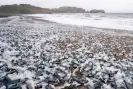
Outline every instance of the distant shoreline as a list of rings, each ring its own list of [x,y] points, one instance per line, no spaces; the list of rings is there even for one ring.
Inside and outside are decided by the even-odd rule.
[[[94,9],[90,10],[86,10],[83,8],[78,7],[66,6],[61,7],[57,8],[51,8],[53,9],[48,8],[44,8],[28,4],[15,4],[11,5],[1,5],[0,8],[0,15],[2,12],[3,16],[2,14],[1,17],[10,16],[11,13],[11,15],[14,14],[41,14],[39,13],[45,14],[60,13],[105,13],[105,11],[103,10]]]

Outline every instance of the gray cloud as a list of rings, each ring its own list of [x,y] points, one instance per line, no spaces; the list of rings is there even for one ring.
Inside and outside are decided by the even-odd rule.
[[[103,9],[107,11],[108,12],[132,12],[133,14],[133,0],[0,0],[0,5],[11,4],[16,4],[25,3],[34,5],[46,8],[54,8],[62,6],[75,6],[85,8],[86,10],[95,9]]]

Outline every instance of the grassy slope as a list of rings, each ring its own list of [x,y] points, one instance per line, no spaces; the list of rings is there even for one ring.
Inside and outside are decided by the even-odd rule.
[[[9,14],[28,14],[41,13],[48,13],[51,11],[48,9],[46,9],[34,6],[27,4],[22,4],[18,5],[14,4],[16,5],[5,5],[0,7],[0,13]]]

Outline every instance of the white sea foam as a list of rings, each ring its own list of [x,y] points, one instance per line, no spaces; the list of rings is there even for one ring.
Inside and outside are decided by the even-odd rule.
[[[129,30],[133,30],[133,15],[131,14],[91,14],[87,13],[89,14],[35,14],[30,16],[32,16],[41,17],[37,19],[42,19],[50,21],[59,23],[64,24],[74,25],[83,26],[89,26],[101,28],[109,28],[116,29]]]

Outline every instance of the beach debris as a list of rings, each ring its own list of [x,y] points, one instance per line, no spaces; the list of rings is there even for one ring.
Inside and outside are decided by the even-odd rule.
[[[114,33],[113,35],[109,32],[104,32],[103,30],[99,30],[95,28],[79,27],[61,25],[56,23],[51,23],[43,22],[38,20],[29,19],[25,20],[25,16],[20,18],[16,16],[17,17],[8,18],[11,20],[6,23],[7,27],[4,26],[0,27],[0,89],[9,89],[7,82],[16,82],[18,89],[24,87],[30,89],[133,89],[133,69],[132,52],[128,47],[132,50],[132,42],[130,36],[127,43],[125,39],[127,36]],[[30,20],[35,23],[26,22]],[[120,43],[124,41],[126,43]],[[126,45],[127,47],[122,47]],[[7,26],[11,26],[10,28]]]

